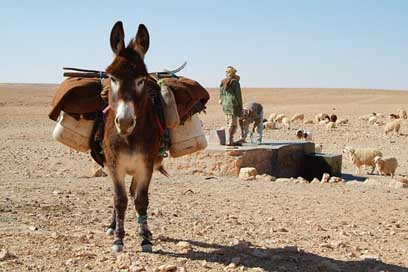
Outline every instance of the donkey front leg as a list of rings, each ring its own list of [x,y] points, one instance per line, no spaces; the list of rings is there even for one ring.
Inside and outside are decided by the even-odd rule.
[[[147,171],[146,176],[142,177],[137,181],[135,176],[132,182],[136,182],[134,197],[134,202],[138,217],[137,221],[138,225],[138,232],[142,239],[141,248],[142,246],[142,251],[147,252],[152,252],[152,234],[148,228],[147,219],[147,210],[149,202],[148,195],[148,191],[150,182],[152,175],[152,169],[151,171]]]
[[[125,213],[127,208],[128,200],[124,183],[124,176],[122,179],[114,178],[113,177],[114,193],[114,206],[115,212],[114,210],[115,220],[115,237],[116,239],[113,244],[112,249],[114,252],[118,252],[122,251],[124,246],[123,239],[125,235],[124,225],[124,221]]]

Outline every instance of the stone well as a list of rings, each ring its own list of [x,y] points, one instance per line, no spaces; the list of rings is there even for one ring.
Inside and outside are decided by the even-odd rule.
[[[164,166],[168,169],[172,170],[189,171],[206,175],[223,176],[233,176],[235,177],[239,175],[240,168],[245,167],[256,167],[258,174],[268,174],[277,177],[294,177],[303,176],[307,170],[305,160],[306,154],[314,154],[314,143],[310,142],[277,142],[267,141],[261,145],[249,144],[245,144],[241,147],[234,149],[221,145],[210,144],[206,150],[198,152],[178,158],[170,158],[165,160]],[[341,164],[341,155],[340,157],[340,166]]]

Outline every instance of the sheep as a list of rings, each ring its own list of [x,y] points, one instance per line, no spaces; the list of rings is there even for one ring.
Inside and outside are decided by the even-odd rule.
[[[408,116],[406,110],[399,110],[398,113],[399,117],[403,119],[408,119]]]
[[[296,136],[299,140],[302,139],[306,141],[311,141],[312,139],[312,134],[308,131],[302,130],[300,129],[296,131]]]
[[[323,148],[323,144],[315,144],[315,153],[322,153]]]
[[[333,114],[330,116],[330,121],[335,123],[336,122],[338,118],[337,119],[337,115]]]
[[[269,116],[268,120],[267,121],[271,122],[275,121],[276,117],[277,117],[277,113],[271,113]]]
[[[386,135],[390,132],[394,131],[398,134],[399,134],[400,126],[400,122],[398,119],[387,123],[384,128],[385,135]]]
[[[348,155],[352,162],[355,167],[356,167],[357,171],[356,173],[359,174],[360,172],[360,168],[363,166],[371,166],[371,174],[373,173],[375,168],[375,164],[374,160],[376,156],[378,156],[383,157],[382,152],[377,149],[371,148],[359,148],[345,147],[343,151],[343,153],[348,154]]]
[[[272,121],[272,122],[270,121],[265,122],[263,123],[264,129],[276,129],[276,123]]]
[[[370,117],[373,117],[377,115],[374,111],[373,113],[366,115],[361,116],[358,118],[359,120],[368,121]]]
[[[296,114],[291,118],[291,122],[297,121],[298,120],[302,122],[303,122],[304,118],[304,114],[296,113],[298,114]]]
[[[284,118],[288,118],[283,114],[278,114],[275,118],[275,120],[274,121],[278,123],[282,123],[282,119]]]
[[[289,119],[290,118],[284,117],[283,116],[281,123],[282,121],[282,125],[288,127],[286,128],[290,129],[290,125],[291,123]]]
[[[324,119],[320,121],[319,120],[319,124],[323,125],[327,125],[330,121],[329,119]]]
[[[338,119],[336,123],[339,125],[344,125],[348,123],[350,121],[347,119],[340,119],[339,121]]]
[[[391,177],[394,177],[395,175],[396,168],[398,167],[398,163],[397,159],[393,157],[383,158],[379,156],[376,156],[374,160],[376,166],[378,171],[379,175],[391,175]]]
[[[305,124],[314,124],[314,121],[309,119],[310,120],[306,120],[302,123]]]
[[[368,119],[368,123],[371,125],[375,124],[377,121],[377,117],[376,116],[372,116]]]
[[[335,122],[331,122],[331,121],[327,123],[326,128],[328,130],[336,128],[336,126]]]
[[[315,121],[318,122],[323,121],[321,120],[329,119],[330,121],[330,118],[328,114],[324,113],[320,113],[315,116]]]

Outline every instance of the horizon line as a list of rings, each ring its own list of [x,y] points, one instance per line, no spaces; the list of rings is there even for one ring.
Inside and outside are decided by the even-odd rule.
[[[403,92],[408,91],[408,89],[399,89],[381,88],[359,87],[294,87],[264,86],[241,86],[242,89],[296,89],[317,89],[348,90],[362,90],[383,91],[401,91]],[[49,83],[31,82],[33,83],[25,82],[0,82],[0,84],[13,84],[18,85],[16,84],[25,85],[58,85],[62,83]],[[205,88],[210,89],[216,89],[220,87],[218,86],[205,86]]]

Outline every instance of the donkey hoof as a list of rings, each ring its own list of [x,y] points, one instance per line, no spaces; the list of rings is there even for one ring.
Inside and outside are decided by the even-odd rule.
[[[123,251],[124,245],[123,246],[123,241],[119,240],[118,240],[114,242],[112,246],[112,251],[115,252],[119,252]]]
[[[146,240],[143,240],[141,244],[142,250],[142,252],[146,252],[151,253],[152,251],[152,243],[148,240],[144,239]]]
[[[110,236],[113,235],[115,230],[111,228],[108,228],[106,232],[106,235]]]

